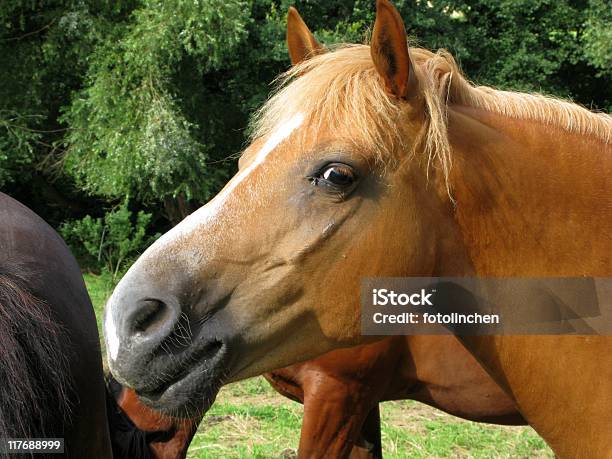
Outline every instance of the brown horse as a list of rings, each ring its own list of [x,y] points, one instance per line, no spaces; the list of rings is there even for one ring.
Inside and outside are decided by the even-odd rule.
[[[111,370],[120,381],[134,388],[148,404],[166,411],[194,412],[208,409],[221,385],[312,358],[334,349],[367,342],[360,328],[360,288],[363,277],[446,276],[521,277],[612,275],[612,210],[611,116],[593,113],[574,104],[538,95],[509,92],[470,85],[449,53],[408,48],[402,19],[388,0],[378,0],[371,45],[345,46],[325,53],[305,27],[289,40],[292,57],[305,57],[288,72],[280,89],[260,111],[253,125],[253,142],[242,155],[239,172],[214,199],[163,236],[140,257],[119,284],[108,303],[105,324]],[[465,336],[459,339],[509,395],[527,420],[561,457],[605,457],[612,449],[612,339],[608,336]]]
[[[476,421],[516,425],[525,423],[512,401],[453,336],[397,336],[353,348],[336,350],[315,359],[266,374],[266,378],[279,393],[304,404],[304,414],[299,449],[299,457],[325,457],[348,458],[354,445],[353,457],[358,457],[357,448],[368,450],[374,457],[382,457],[377,403],[387,400],[413,399],[422,402],[463,418]]]
[[[134,459],[138,457],[158,459],[180,459],[186,457],[187,450],[192,439],[196,432],[201,416],[190,419],[178,419],[166,416],[149,408],[140,401],[132,389],[123,387],[109,375],[107,385],[115,403],[108,407],[111,419],[115,416],[116,421],[111,423],[111,440],[113,444],[114,458],[121,457]],[[121,423],[125,427],[122,429],[117,428]]]

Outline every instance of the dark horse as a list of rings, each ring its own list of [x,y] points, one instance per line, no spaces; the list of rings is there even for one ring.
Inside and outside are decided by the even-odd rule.
[[[77,458],[111,458],[111,446],[106,414],[102,359],[94,312],[78,265],[64,242],[52,228],[30,210],[10,197],[0,193],[0,369],[0,438],[65,438],[65,456]]]
[[[84,458],[159,458],[170,459],[183,457],[199,420],[178,420],[157,414],[130,398],[125,389],[111,380],[106,390],[104,381],[100,345],[93,308],[76,261],[63,241],[52,228],[30,210],[5,194],[0,194],[0,439],[65,438],[65,457]]]

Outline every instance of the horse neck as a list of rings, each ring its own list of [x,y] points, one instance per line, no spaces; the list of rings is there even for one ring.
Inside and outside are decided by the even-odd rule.
[[[612,216],[610,177],[612,173],[612,153],[609,146],[598,140],[532,121],[513,119],[478,109],[449,106],[449,136],[452,150],[453,164],[449,180],[456,203],[454,214],[460,237],[476,274],[486,276],[553,275],[608,275],[612,273],[609,226]]]

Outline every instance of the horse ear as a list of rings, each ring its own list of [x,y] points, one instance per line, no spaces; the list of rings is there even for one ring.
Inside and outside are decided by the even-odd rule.
[[[321,53],[325,50],[317,41],[303,20],[295,7],[290,7],[288,11],[287,22],[287,41],[290,58],[293,66],[315,55]]]
[[[404,98],[408,96],[411,88],[411,82],[414,78],[407,45],[407,37],[403,21],[397,9],[387,0],[377,0],[377,9],[376,18],[372,35],[371,48],[371,54],[375,67],[384,80],[387,90],[397,97]]]

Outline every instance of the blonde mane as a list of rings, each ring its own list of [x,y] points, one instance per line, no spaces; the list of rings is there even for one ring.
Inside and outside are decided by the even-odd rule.
[[[293,67],[279,78],[276,92],[254,116],[251,127],[252,138],[266,136],[283,120],[301,112],[315,135],[322,126],[333,129],[334,135],[373,147],[381,158],[402,143],[402,131],[398,128],[403,106],[387,94],[375,69],[367,45],[344,45],[331,52],[323,53]],[[514,118],[531,120],[559,127],[567,131],[595,137],[607,143],[612,142],[612,117],[603,113],[594,113],[574,103],[542,95],[498,90],[484,86],[475,86],[465,78],[451,54],[443,49],[434,54],[426,49],[410,48],[410,55],[426,107],[427,117],[421,140],[425,150],[427,163],[439,166],[447,179],[451,164],[451,152],[447,128],[447,106],[455,104],[479,108]]]

